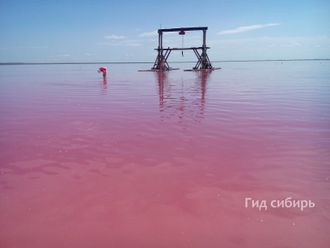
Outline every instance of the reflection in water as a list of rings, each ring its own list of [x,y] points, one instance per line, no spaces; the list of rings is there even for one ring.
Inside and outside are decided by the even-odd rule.
[[[159,102],[159,106],[162,120],[175,118],[181,121],[185,120],[190,121],[190,120],[199,121],[204,118],[205,103],[205,99],[207,83],[209,76],[211,72],[204,71],[196,72],[196,78],[193,80],[182,80],[180,81],[170,80],[170,82],[176,82],[174,83],[169,83],[168,74],[169,73],[160,71],[155,73],[158,85]]]
[[[108,86],[108,82],[107,77],[104,77],[103,75],[102,80],[100,83],[101,88],[102,90],[102,94],[106,94],[107,92]]]
[[[160,111],[163,111],[164,105],[164,90],[165,84],[168,85],[167,80],[167,72],[163,71],[159,71],[154,73],[157,78],[158,82],[159,99]]]

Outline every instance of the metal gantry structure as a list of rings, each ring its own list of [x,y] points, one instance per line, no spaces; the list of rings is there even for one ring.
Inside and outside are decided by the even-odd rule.
[[[206,51],[211,47],[207,47],[206,42],[206,32],[208,29],[208,27],[182,27],[180,28],[158,29],[158,48],[156,48],[157,52],[157,56],[154,64],[151,70],[158,71],[165,71],[174,70],[169,65],[167,60],[172,51],[176,51],[193,50],[197,58],[197,63],[192,69],[193,71],[204,70],[210,70],[219,69],[212,66]],[[203,31],[203,39],[202,46],[198,47],[194,47],[170,48],[171,47],[165,48],[163,46],[163,34],[169,32],[178,32],[179,35],[185,35],[185,31]]]

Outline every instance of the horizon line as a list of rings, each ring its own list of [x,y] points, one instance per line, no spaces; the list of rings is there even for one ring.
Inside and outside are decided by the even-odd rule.
[[[98,61],[94,62],[0,62],[0,65],[32,65],[63,64],[146,64],[155,63],[152,61]],[[330,60],[330,58],[308,58],[306,59],[252,59],[224,60],[215,60],[211,62],[214,63],[218,63],[237,62],[261,62],[292,61],[326,61]],[[196,63],[196,61],[170,61],[168,62],[175,63]]]

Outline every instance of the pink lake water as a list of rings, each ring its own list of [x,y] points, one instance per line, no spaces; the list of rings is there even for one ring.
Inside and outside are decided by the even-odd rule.
[[[174,71],[168,73],[136,72],[152,65],[109,65],[109,75],[106,82],[96,72],[99,65],[28,65],[0,67],[0,248],[110,247],[121,248],[182,248],[254,247],[289,248],[330,248],[330,61],[305,61],[300,62],[274,62],[224,63],[218,65],[224,69],[210,73]],[[309,200],[316,204],[303,210],[296,207],[272,208],[269,203],[273,200],[282,200],[289,197],[299,200]],[[267,202],[267,210],[245,205],[246,197]],[[177,64],[182,68],[191,68],[191,64]]]

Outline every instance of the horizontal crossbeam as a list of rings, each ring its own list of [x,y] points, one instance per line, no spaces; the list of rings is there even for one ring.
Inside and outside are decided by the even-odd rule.
[[[172,32],[189,31],[196,31],[203,30],[205,31],[209,28],[207,27],[182,27],[180,28],[176,28],[162,29],[158,29],[158,33],[167,32]]]
[[[163,48],[161,49],[157,48],[153,49],[158,51],[161,50],[165,51],[169,50],[173,51],[180,50],[178,51],[185,50],[192,50],[199,49],[203,49],[203,47],[192,47],[188,48]],[[210,49],[210,47],[206,47],[205,49]]]

